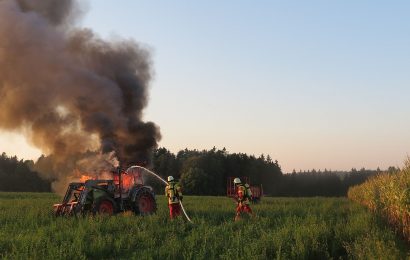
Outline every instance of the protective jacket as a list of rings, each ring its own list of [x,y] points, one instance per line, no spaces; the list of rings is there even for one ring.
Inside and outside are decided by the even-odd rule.
[[[181,188],[177,182],[172,181],[170,182],[169,182],[165,189],[165,194],[168,198],[168,204],[178,204],[180,199],[182,199],[182,192]]]
[[[252,195],[251,194],[250,188],[247,188],[245,185],[239,184],[237,187],[237,199],[238,203],[243,204],[249,204],[249,201]],[[249,187],[249,185],[247,186]]]

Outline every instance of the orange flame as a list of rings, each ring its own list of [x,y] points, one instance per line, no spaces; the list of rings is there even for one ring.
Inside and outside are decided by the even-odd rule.
[[[94,177],[86,175],[81,175],[80,180],[80,182],[86,182],[88,180],[96,179]]]
[[[134,178],[135,176],[131,174],[127,174],[124,172],[121,173],[121,177],[122,187],[123,191],[125,191],[129,190],[134,183],[135,182]],[[119,176],[120,175],[116,174],[114,176],[114,182],[117,186],[119,183]]]
[[[128,173],[124,172],[121,172],[121,186],[124,192],[128,190],[135,184],[143,184],[143,180],[140,172],[139,171],[136,171]],[[77,175],[80,182],[85,182],[88,180],[96,180],[101,178],[110,179],[112,178],[114,180],[114,184],[118,187],[119,183],[119,174],[117,173],[112,173],[111,178],[109,177],[111,176],[101,176],[101,173],[99,176],[85,173],[81,173],[77,170]]]
[[[122,181],[123,189],[125,190],[129,190],[132,185],[134,180],[133,177],[133,176],[127,174],[123,174],[122,177]]]

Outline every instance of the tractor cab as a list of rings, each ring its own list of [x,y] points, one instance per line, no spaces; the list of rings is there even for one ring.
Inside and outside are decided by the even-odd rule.
[[[127,171],[115,172],[113,172],[113,180],[117,191],[121,190],[122,191],[122,195],[126,196],[128,195],[131,188],[137,186],[143,186],[144,184],[143,178],[142,175],[142,170],[140,169],[131,169]],[[119,196],[119,191],[117,195]]]

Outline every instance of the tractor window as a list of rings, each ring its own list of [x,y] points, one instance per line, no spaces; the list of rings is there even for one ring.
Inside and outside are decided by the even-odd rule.
[[[129,170],[128,169],[127,173],[132,176],[133,176],[133,180],[134,184],[138,185],[142,185],[144,184],[143,177],[143,171],[145,170],[138,168],[133,168]]]
[[[133,175],[128,173],[122,172],[121,175],[121,185],[123,192],[128,192],[130,188],[134,185],[135,182],[134,177]],[[116,174],[114,176],[114,183],[116,186],[118,190],[119,187],[119,176],[120,175]]]

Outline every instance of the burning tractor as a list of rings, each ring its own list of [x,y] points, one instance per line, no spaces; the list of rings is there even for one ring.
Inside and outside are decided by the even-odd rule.
[[[157,208],[155,196],[153,189],[149,186],[145,186],[143,182],[142,173],[142,169],[132,169],[125,171],[120,171],[112,172],[114,178],[105,180],[97,179],[89,179],[79,182],[73,182],[69,184],[68,188],[61,204],[54,204],[54,211],[56,216],[65,216],[90,213],[93,214],[102,214],[113,215],[117,213],[131,210],[137,215],[149,215],[155,213]]]

